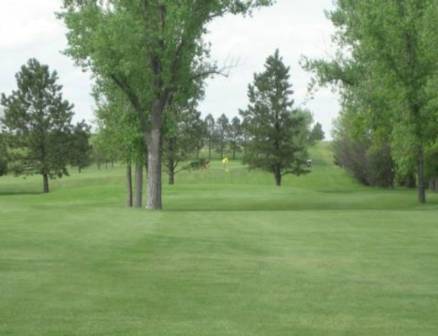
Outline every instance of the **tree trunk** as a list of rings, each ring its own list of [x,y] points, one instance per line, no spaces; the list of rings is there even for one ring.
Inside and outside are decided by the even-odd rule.
[[[236,158],[236,148],[237,147],[233,146],[232,158],[233,162]]]
[[[43,176],[43,192],[45,193],[49,193],[49,179],[48,174],[44,173]]]
[[[175,183],[175,170],[173,165],[172,165],[169,170],[169,185],[174,185]]]
[[[154,104],[151,115],[151,127],[150,132],[147,136],[148,154],[148,168],[147,191],[147,208],[153,210],[158,210],[162,209],[162,195],[161,191],[162,187],[161,164],[161,127],[162,121],[161,117],[163,105],[160,101],[156,101]]]
[[[425,183],[424,162],[425,161],[424,154],[424,148],[420,145],[417,162],[418,186],[418,201],[422,204],[426,203],[426,187]]]
[[[276,186],[280,187],[282,183],[282,176],[281,171],[279,167],[275,167],[274,170],[274,174],[276,185]]]
[[[168,141],[168,158],[167,167],[168,171],[169,185],[174,185],[175,183],[175,147],[176,139],[172,136]]]
[[[142,208],[143,204],[143,164],[141,160],[136,161],[135,172],[135,192],[134,207],[137,208]]]
[[[438,192],[438,178],[434,177],[436,178],[432,178],[430,183],[431,185],[431,191],[436,192]]]
[[[126,172],[127,184],[128,193],[127,202],[127,206],[131,208],[133,207],[133,194],[132,175],[132,168],[131,163],[128,163]]]

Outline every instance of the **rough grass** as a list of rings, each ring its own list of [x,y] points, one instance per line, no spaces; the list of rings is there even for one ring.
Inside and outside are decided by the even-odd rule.
[[[73,336],[242,335],[380,335],[438,335],[438,196],[432,195],[427,206],[417,206],[415,191],[365,188],[355,183],[332,163],[327,146],[321,145],[313,150],[315,166],[312,174],[302,177],[287,177],[282,188],[273,187],[273,176],[257,171],[250,172],[238,163],[232,163],[228,174],[217,161],[208,171],[185,172],[177,176],[177,186],[165,188],[166,211],[160,213],[126,209],[124,203],[123,167],[99,171],[93,168],[52,183],[53,191],[50,195],[40,194],[41,182],[39,176],[25,179],[9,177],[0,178],[0,336],[29,336]]]

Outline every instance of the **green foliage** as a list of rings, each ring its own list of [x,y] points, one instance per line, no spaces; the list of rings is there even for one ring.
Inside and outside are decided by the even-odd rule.
[[[97,107],[96,114],[98,122],[98,130],[94,144],[96,159],[99,158],[98,162],[113,162],[119,160],[130,163],[133,162],[145,162],[145,151],[143,135],[144,125],[142,127],[139,122],[139,116],[133,108],[126,97],[112,81],[100,78],[97,82],[94,88],[94,96]]]
[[[244,161],[252,168],[260,168],[273,173],[277,184],[281,185],[281,177],[287,174],[294,174],[298,175],[308,172],[306,162],[308,158],[307,150],[311,117],[310,112],[293,109],[292,90],[290,81],[289,69],[283,62],[278,50],[267,59],[264,73],[254,74],[254,83],[249,86],[248,95],[250,103],[247,109],[240,112],[243,118],[243,123],[246,139],[244,147]]]
[[[74,126],[72,130],[70,147],[71,149],[69,154],[70,156],[70,162],[72,166],[77,167],[80,171],[91,164],[91,160],[92,148],[90,143],[91,133],[91,128],[84,120]]]
[[[228,136],[228,140],[230,145],[230,147],[232,154],[232,160],[236,159],[236,154],[241,151],[243,142],[243,131],[241,121],[237,116],[232,119],[232,120],[229,126]]]
[[[61,177],[67,174],[67,166],[69,162],[71,122],[73,106],[62,97],[62,86],[58,84],[58,76],[56,72],[50,72],[48,66],[42,65],[35,59],[31,59],[24,65],[16,76],[18,89],[14,91],[8,96],[2,94],[1,103],[5,109],[4,126],[9,135],[10,159],[12,163],[9,167],[19,174],[40,174],[47,177]]]
[[[336,2],[336,8],[328,14],[337,29],[334,41],[338,44],[338,53],[333,60],[306,60],[305,67],[317,74],[315,82],[321,85],[333,84],[340,88],[345,112],[343,118],[353,119],[357,122],[352,125],[358,134],[367,134],[367,138],[373,146],[390,144],[392,158],[396,164],[397,174],[410,176],[413,172],[418,174],[419,202],[425,202],[424,185],[424,149],[436,141],[438,122],[435,106],[437,99],[436,88],[438,68],[438,32],[436,23],[438,19],[438,7],[435,0],[416,0],[362,1],[347,0]]]
[[[174,106],[173,110],[167,113],[168,118],[165,123],[166,127],[164,134],[163,144],[164,164],[169,174],[171,184],[173,184],[178,165],[182,162],[192,158],[196,157],[202,147],[202,143],[204,128],[204,124],[200,117],[201,113],[196,110],[193,106],[179,107]]]
[[[208,157],[210,161],[212,158],[212,152],[215,146],[217,139],[216,126],[216,122],[214,118],[211,114],[208,114],[205,119],[204,122],[206,130],[206,139],[208,150]]]
[[[228,117],[224,114],[222,114],[216,121],[215,126],[216,124],[216,130],[215,128],[216,136],[216,148],[220,155],[220,158],[223,159],[224,157],[227,144],[230,127],[230,123]]]
[[[325,134],[322,128],[322,126],[319,122],[315,124],[310,133],[310,142],[314,144],[321,141],[325,139]]]
[[[8,168],[8,156],[7,152],[6,135],[1,133],[0,134],[0,176],[7,174]]]
[[[85,68],[89,68],[99,77],[111,79],[126,96],[138,116],[139,127],[145,131],[144,144],[148,149],[148,209],[162,209],[161,192],[161,138],[165,112],[177,94],[186,87],[192,87],[193,81],[202,80],[219,71],[217,67],[206,62],[208,55],[208,46],[202,39],[206,29],[206,25],[214,19],[228,13],[237,14],[249,13],[254,8],[271,4],[272,0],[221,0],[205,1],[191,0],[185,1],[163,0],[110,0],[106,1],[92,0],[64,0],[63,10],[59,15],[64,21],[68,29],[67,35],[69,46],[67,53]]]

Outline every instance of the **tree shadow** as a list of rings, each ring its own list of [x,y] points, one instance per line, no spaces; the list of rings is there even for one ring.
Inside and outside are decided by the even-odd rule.
[[[1,190],[0,188],[0,197],[13,196],[28,196],[43,195],[44,193],[40,191],[36,191],[20,190]]]

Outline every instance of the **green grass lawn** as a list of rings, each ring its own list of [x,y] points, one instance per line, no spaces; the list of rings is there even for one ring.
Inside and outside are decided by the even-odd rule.
[[[438,195],[430,195],[429,205],[418,206],[414,190],[384,190],[359,186],[341,170],[333,165],[327,145],[313,149],[315,166],[312,174],[301,177],[287,177],[282,188],[275,187],[272,176],[258,171],[250,172],[238,163],[232,163],[230,173],[225,173],[218,161],[209,170],[177,175],[177,185],[164,190],[165,212],[125,209],[124,172],[122,167],[99,171],[93,168],[52,183],[53,192],[48,195],[40,194],[41,177],[20,178],[0,177],[0,336],[92,336],[237,335],[241,336],[342,335],[410,335],[438,335]]]

